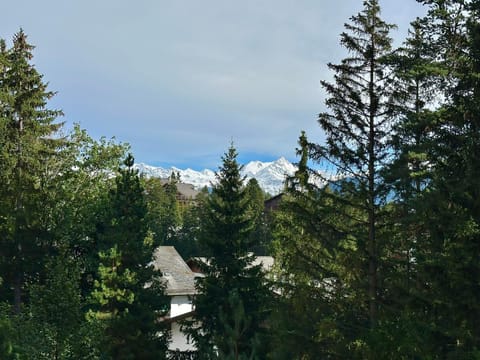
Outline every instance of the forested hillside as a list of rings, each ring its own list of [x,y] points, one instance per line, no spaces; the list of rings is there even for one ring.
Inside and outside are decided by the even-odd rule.
[[[205,189],[189,202],[178,198],[178,176],[174,173],[168,181],[140,176],[128,145],[104,138],[96,140],[77,124],[67,131],[62,120],[62,111],[49,106],[55,94],[34,65],[34,49],[22,29],[10,40],[0,40],[0,359],[145,359],[182,358],[182,354],[167,352],[170,339],[168,316],[170,304],[161,273],[153,268],[153,253],[159,245],[173,245],[185,259],[201,256],[207,259],[197,284],[194,317],[183,325],[199,351],[187,356],[204,359],[480,359],[480,0],[422,0],[428,15],[412,20],[408,36],[399,48],[393,48],[391,34],[396,26],[383,21],[379,1],[366,0],[361,11],[348,19],[338,45],[349,54],[338,63],[328,64],[333,80],[319,79],[326,96],[326,107],[317,120],[326,140],[321,142],[299,129],[297,171],[286,180],[279,207],[265,211],[266,196],[255,179],[245,181],[233,142],[222,157],[212,190]],[[259,266],[252,266],[255,254],[275,257],[273,274],[265,274]]]

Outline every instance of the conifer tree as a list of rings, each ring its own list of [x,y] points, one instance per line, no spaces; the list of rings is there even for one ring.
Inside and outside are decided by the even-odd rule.
[[[326,104],[330,111],[319,114],[319,123],[326,135],[326,146],[313,146],[311,156],[318,161],[333,164],[338,174],[344,179],[341,198],[333,201],[347,201],[356,211],[356,224],[349,235],[355,238],[358,254],[364,261],[360,274],[367,280],[363,290],[365,303],[368,304],[368,315],[370,326],[374,326],[378,316],[380,278],[378,272],[381,255],[378,238],[381,221],[381,207],[385,202],[387,192],[382,185],[381,170],[389,161],[389,152],[387,148],[388,137],[394,121],[395,109],[393,98],[392,75],[386,59],[391,52],[391,39],[388,32],[395,26],[385,23],[380,17],[380,7],[377,0],[366,0],[363,9],[358,15],[352,17],[350,23],[345,24],[346,31],[341,35],[341,43],[350,53],[339,65],[329,64],[329,68],[335,73],[335,83],[321,82],[328,95]]]
[[[223,163],[216,175],[217,180],[207,201],[204,218],[202,218],[202,233],[199,240],[207,255],[207,262],[202,270],[206,277],[199,278],[197,286],[198,294],[194,299],[195,312],[194,321],[201,324],[201,328],[191,327],[190,331],[198,349],[201,358],[230,358],[234,359],[247,358],[264,358],[259,347],[262,331],[261,326],[266,317],[266,311],[268,292],[263,274],[260,266],[251,266],[255,256],[248,251],[255,245],[256,240],[249,236],[254,229],[256,213],[249,211],[250,204],[240,172],[241,169],[236,160],[237,154],[233,144],[222,158]]]
[[[395,124],[391,144],[395,157],[390,171],[395,183],[395,197],[405,199],[418,195],[425,186],[429,179],[427,160],[431,140],[430,131],[434,126],[435,117],[433,113],[434,101],[441,95],[439,91],[441,80],[439,75],[442,71],[434,53],[434,48],[428,38],[426,27],[426,19],[417,19],[411,23],[409,35],[405,41],[404,46],[397,50],[392,57],[392,63],[395,74],[396,91],[401,112],[398,123]]]
[[[264,206],[265,196],[263,191],[255,178],[250,178],[245,187],[246,194],[249,199],[250,205],[248,211],[252,213],[251,216],[256,219],[253,231],[250,236],[256,241],[257,245],[250,249],[256,255],[264,255],[269,252],[270,240],[269,231],[264,212]]]
[[[117,359],[153,359],[164,358],[168,339],[168,332],[160,325],[158,320],[168,309],[168,300],[164,294],[164,288],[160,278],[160,273],[153,268],[152,259],[155,247],[146,225],[146,213],[147,209],[144,194],[137,171],[133,169],[133,157],[129,155],[115,180],[116,186],[110,194],[109,208],[104,220],[102,233],[99,234],[100,260],[99,273],[92,296],[94,307],[90,313],[93,317],[106,322],[106,347],[111,357]]]
[[[65,142],[57,134],[63,123],[55,123],[62,111],[49,109],[46,104],[55,94],[48,90],[46,84],[31,62],[33,57],[32,51],[34,47],[28,43],[26,34],[21,30],[13,37],[13,48],[6,49],[4,41],[0,45],[0,93],[1,99],[0,112],[0,125],[2,129],[0,157],[0,177],[3,183],[0,189],[2,201],[0,220],[1,224],[0,266],[4,275],[4,289],[13,288],[12,297],[16,313],[20,311],[25,282],[35,277],[40,270],[43,256],[50,251],[51,241],[48,234],[50,201],[48,191],[49,183],[53,177],[49,167],[54,162]]]
[[[326,104],[329,112],[320,113],[318,121],[326,136],[325,146],[309,142],[303,133],[299,140],[301,161],[295,177],[289,181],[288,193],[276,220],[276,260],[281,268],[279,276],[286,279],[281,286],[286,295],[281,301],[284,308],[298,315],[300,326],[287,325],[287,331],[279,334],[280,340],[292,334],[302,346],[289,349],[295,358],[315,358],[315,353],[325,357],[380,358],[376,337],[387,310],[382,305],[387,294],[383,289],[387,240],[384,233],[386,220],[385,206],[389,192],[383,181],[383,171],[390,162],[391,152],[388,148],[392,127],[396,120],[398,108],[390,60],[392,52],[389,31],[395,27],[381,20],[378,0],[368,0],[360,13],[352,17],[341,35],[341,43],[350,54],[339,64],[328,64],[334,74],[334,82],[321,81],[327,95]],[[302,308],[308,308],[313,325],[301,317]],[[321,164],[322,171],[312,170],[308,160]],[[317,187],[318,179],[328,186]],[[280,316],[279,323],[287,324],[286,320]],[[277,342],[288,345],[288,340]],[[306,294],[312,294],[310,299],[305,298]]]
[[[441,96],[443,66],[439,61],[436,47],[430,40],[431,32],[427,30],[428,20],[416,18],[411,24],[407,39],[391,58],[394,70],[400,115],[394,127],[390,144],[393,157],[391,164],[385,170],[385,182],[392,186],[388,215],[389,219],[386,236],[389,240],[384,252],[384,292],[390,295],[384,299],[389,311],[383,322],[384,326],[377,341],[384,344],[385,351],[392,351],[395,346],[404,354],[420,354],[427,355],[430,342],[427,322],[420,314],[424,314],[425,298],[418,297],[417,286],[423,281],[419,264],[428,235],[428,209],[425,198],[430,190],[433,176],[432,155],[436,140],[435,129],[438,117],[435,109]]]
[[[426,161],[432,174],[421,197],[422,204],[416,203],[415,210],[425,230],[415,247],[416,285],[413,294],[417,300],[416,322],[423,324],[424,340],[431,358],[474,358],[478,356],[480,345],[480,332],[475,319],[479,317],[478,296],[480,289],[478,285],[479,263],[479,226],[480,222],[478,177],[480,173],[478,159],[480,146],[479,117],[479,84],[478,80],[480,52],[478,19],[480,7],[479,1],[421,1],[428,5],[429,9],[423,28],[429,35],[429,43],[435,50],[435,60],[442,72],[438,73],[442,86],[441,101],[434,114],[434,121],[430,131],[432,139]]]
[[[330,187],[320,188],[312,181],[319,178],[308,166],[309,142],[304,132],[300,137],[297,152],[301,159],[294,177],[288,179],[286,190],[279,208],[274,214],[273,228],[276,283],[282,294],[275,309],[272,320],[272,328],[274,339],[272,357],[280,359],[303,359],[328,358],[334,354],[340,358],[345,357],[355,358],[367,323],[362,289],[358,290],[358,280],[357,275],[362,265],[358,258],[355,241],[352,236],[346,237],[345,233],[355,227],[355,210],[347,201],[334,203],[334,191]]]

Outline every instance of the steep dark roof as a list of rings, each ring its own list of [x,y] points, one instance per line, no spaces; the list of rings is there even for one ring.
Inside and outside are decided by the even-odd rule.
[[[190,295],[195,294],[195,275],[173,246],[160,246],[155,250],[154,257],[154,266],[162,272],[163,277],[167,282],[167,295]]]

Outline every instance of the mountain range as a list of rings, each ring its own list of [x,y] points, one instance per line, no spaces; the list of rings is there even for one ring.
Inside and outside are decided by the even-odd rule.
[[[262,190],[272,195],[276,195],[282,191],[286,176],[292,176],[298,168],[282,156],[278,160],[270,162],[252,161],[244,165],[241,171],[242,176],[245,176],[247,182],[250,178],[255,178]],[[192,184],[195,188],[200,189],[206,186],[209,187],[216,182],[215,173],[213,170],[205,169],[201,171],[197,171],[190,169],[179,169],[175,167],[165,168],[152,166],[142,163],[134,164],[134,167],[139,170],[139,173],[147,177],[169,178],[173,171],[180,174],[180,182],[185,183]]]

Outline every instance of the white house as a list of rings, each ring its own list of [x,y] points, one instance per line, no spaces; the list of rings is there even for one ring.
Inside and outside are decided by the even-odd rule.
[[[169,350],[176,351],[194,351],[195,349],[192,343],[188,341],[187,336],[181,331],[179,322],[191,316],[193,310],[192,303],[192,297],[195,293],[195,274],[189,267],[173,246],[161,246],[155,250],[154,259],[154,266],[162,272],[162,276],[166,281],[166,293],[170,298],[170,310],[166,320],[171,324],[171,341],[169,345]]]

